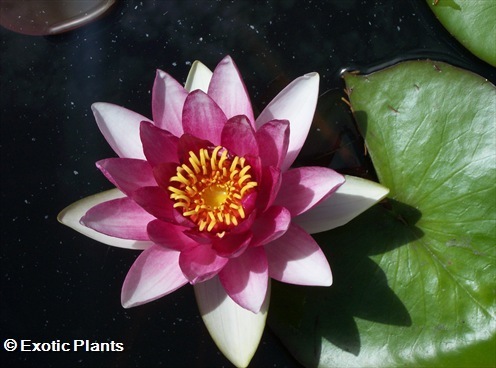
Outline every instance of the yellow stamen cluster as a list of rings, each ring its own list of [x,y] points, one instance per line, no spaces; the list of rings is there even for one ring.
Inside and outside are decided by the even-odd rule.
[[[245,158],[236,156],[231,157],[226,149],[220,145],[212,149],[201,148],[197,153],[190,151],[188,160],[189,164],[185,163],[177,167],[176,175],[170,178],[170,185],[168,189],[171,193],[170,198],[175,201],[174,208],[181,208],[183,216],[190,217],[197,225],[200,231],[216,232],[222,238],[225,230],[237,225],[246,215],[241,200],[257,186],[257,182],[252,180],[251,171],[251,166],[247,164]]]

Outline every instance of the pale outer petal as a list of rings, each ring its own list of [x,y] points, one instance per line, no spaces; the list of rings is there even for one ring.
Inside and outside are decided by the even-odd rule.
[[[59,222],[75,230],[88,237],[105,244],[121,248],[141,250],[146,249],[154,244],[150,241],[140,241],[116,238],[100,233],[85,226],[80,223],[80,220],[89,209],[96,205],[109,200],[125,197],[123,193],[117,189],[112,189],[82,199],[70,205],[60,212],[57,218]]]
[[[171,293],[186,284],[188,281],[184,276],[178,264],[179,252],[157,245],[149,248],[140,254],[131,267],[123,283],[121,294],[121,303],[124,308],[129,308],[144,304],[160,298]]]
[[[157,70],[156,77],[153,85],[152,96],[152,115],[156,126],[169,132],[176,136],[180,136],[182,133],[182,109],[187,92],[176,80],[166,73],[160,70]]]
[[[290,121],[290,134],[288,152],[281,168],[282,171],[287,170],[292,164],[299,153],[307,137],[314,115],[318,97],[319,87],[319,74],[314,72],[305,75],[296,79],[280,92],[267,106],[256,120],[256,126],[258,130],[264,124],[275,119]]]
[[[269,265],[269,276],[282,282],[299,285],[316,286],[330,286],[332,283],[332,273],[328,261],[326,257],[317,243],[305,230],[295,224],[291,224],[285,234],[281,237],[270,243],[265,246],[266,253]]]
[[[245,115],[252,125],[254,121],[254,117],[249,95],[239,70],[230,56],[225,56],[216,67],[209,85],[208,93],[225,113],[228,119],[238,115]]]
[[[189,72],[185,85],[185,89],[189,92],[199,89],[206,93],[207,93],[209,84],[212,77],[213,72],[209,69],[202,63],[199,61],[194,61]]]
[[[298,216],[294,217],[292,221],[300,226],[310,233],[316,233],[329,230],[344,225],[357,216],[387,196],[389,189],[375,182],[357,177],[345,175],[346,182],[339,187],[337,191],[328,198],[306,212]]]
[[[130,158],[145,159],[140,138],[139,130],[141,121],[151,121],[151,120],[137,113],[120,106],[108,103],[97,102],[92,105],[92,110],[99,128],[102,133],[109,144],[119,157],[124,158]]]
[[[194,285],[195,294],[202,318],[212,338],[222,353],[237,367],[247,367],[258,347],[265,326],[270,298],[270,282],[265,300],[259,313],[254,313],[243,308],[234,302],[227,294],[219,281],[218,276],[205,282]]]

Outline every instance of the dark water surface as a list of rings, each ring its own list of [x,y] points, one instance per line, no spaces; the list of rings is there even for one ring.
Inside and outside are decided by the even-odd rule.
[[[363,143],[354,129],[353,120],[342,100],[344,85],[339,74],[346,68],[368,72],[406,59],[425,58],[446,61],[478,73],[494,82],[496,78],[495,70],[470,54],[442,28],[424,2],[411,0],[356,1],[350,0],[314,1],[120,1],[103,19],[68,33],[54,36],[26,36],[0,28],[1,207],[0,290],[0,342],[8,338],[27,339],[37,342],[84,340],[123,343],[126,351],[118,353],[35,353],[7,352],[0,346],[2,366],[94,367],[99,366],[229,367],[230,363],[218,352],[199,317],[192,289],[187,286],[155,302],[126,311],[120,306],[120,291],[123,280],[138,252],[108,247],[89,239],[57,223],[56,214],[69,203],[112,186],[95,167],[95,161],[115,155],[99,132],[90,109],[92,103],[98,101],[112,102],[151,117],[151,90],[156,68],[165,70],[184,83],[192,61],[198,59],[213,69],[224,55],[231,54],[242,73],[256,111],[261,111],[277,92],[295,78],[307,72],[318,71],[321,76],[319,107],[309,140],[298,162],[329,165],[345,173],[373,177],[373,170],[363,153]],[[298,363],[267,328],[251,367],[299,367]]]

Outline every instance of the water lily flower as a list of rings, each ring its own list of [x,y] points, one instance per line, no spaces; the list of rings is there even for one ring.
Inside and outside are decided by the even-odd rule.
[[[122,287],[122,306],[129,308],[158,299],[189,283],[193,285],[200,312],[207,328],[221,351],[235,366],[247,366],[258,346],[265,324],[270,298],[270,279],[301,285],[328,286],[333,282],[328,260],[310,233],[325,231],[344,224],[384,197],[389,191],[378,184],[354,177],[345,177],[330,169],[321,167],[290,168],[305,141],[313,118],[318,96],[319,77],[317,73],[307,74],[293,81],[271,101],[255,120],[249,96],[237,68],[230,57],[225,57],[212,72],[200,62],[194,63],[184,87],[164,71],[157,71],[152,94],[152,120],[119,106],[96,102],[92,107],[99,128],[118,156],[97,162],[97,167],[117,188],[78,201],[61,212],[58,218],[61,222],[100,242],[119,247],[143,250],[129,270]]]

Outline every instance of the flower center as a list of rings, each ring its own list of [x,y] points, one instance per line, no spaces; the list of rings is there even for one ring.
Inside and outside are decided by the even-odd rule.
[[[228,193],[222,186],[218,185],[213,185],[204,189],[202,197],[206,206],[212,208],[217,208],[224,204],[228,197]]]
[[[257,186],[257,182],[252,179],[251,166],[247,164],[245,158],[229,155],[229,151],[220,145],[212,149],[201,148],[197,153],[190,151],[188,160],[189,164],[183,164],[177,167],[176,175],[170,178],[170,185],[168,189],[171,193],[169,197],[175,201],[173,208],[181,208],[183,216],[191,218],[197,225],[200,231],[216,232],[222,237],[224,231],[236,226],[246,216],[242,200]]]

